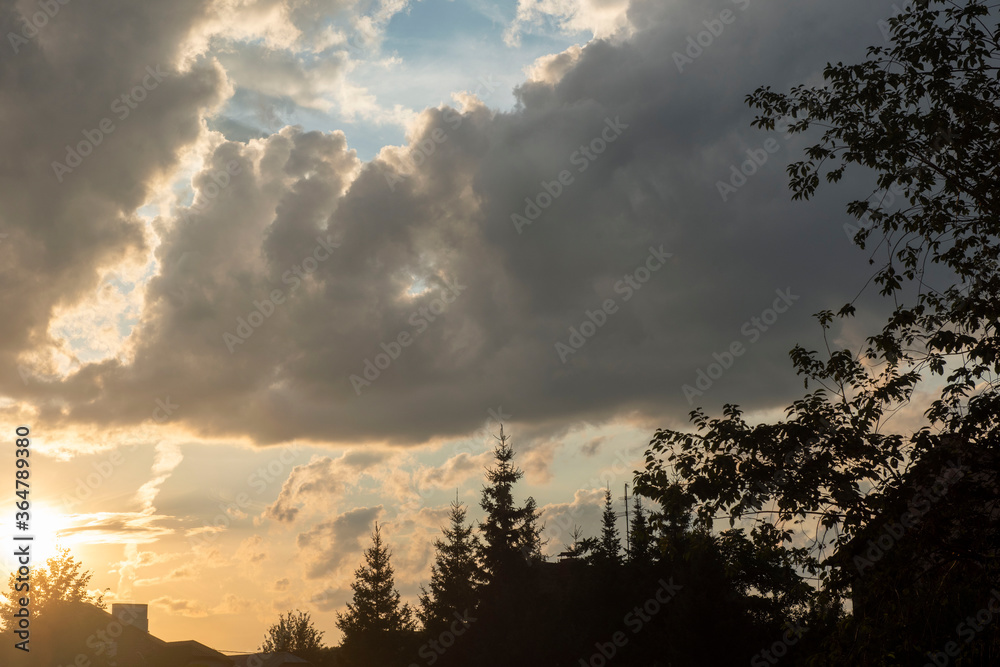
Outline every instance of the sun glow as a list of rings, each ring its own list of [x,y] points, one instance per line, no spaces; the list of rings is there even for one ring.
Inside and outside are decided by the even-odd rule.
[[[48,559],[58,554],[60,548],[70,546],[68,536],[63,534],[68,525],[61,511],[43,503],[32,503],[29,510],[28,530],[7,530],[8,534],[15,538],[31,536],[32,540],[19,540],[15,544],[19,545],[30,544],[30,564],[33,568],[44,567]],[[5,554],[4,560],[8,571],[16,570],[20,564],[11,549],[9,554]],[[11,521],[15,520],[15,510],[12,506],[10,512]],[[9,528],[16,528],[11,524]]]

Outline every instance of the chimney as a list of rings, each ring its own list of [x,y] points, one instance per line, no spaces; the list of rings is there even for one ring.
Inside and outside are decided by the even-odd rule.
[[[112,615],[124,625],[130,625],[148,633],[148,604],[123,603],[112,603]]]

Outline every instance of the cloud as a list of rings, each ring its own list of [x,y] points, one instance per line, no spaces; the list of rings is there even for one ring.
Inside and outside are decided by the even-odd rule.
[[[356,0],[297,0],[291,3],[280,0],[217,0],[209,5],[205,19],[187,41],[189,54],[205,52],[219,39],[235,42],[262,43],[266,48],[321,53],[332,47],[343,44],[354,48],[361,44],[377,44],[388,21],[396,14],[406,9],[409,0],[381,0],[377,3],[369,3]],[[351,35],[344,35],[346,29]]]
[[[0,271],[5,287],[0,293],[4,308],[19,313],[0,324],[0,371],[26,397],[45,393],[40,378],[57,377],[82,363],[62,340],[80,331],[81,322],[69,316],[66,307],[91,297],[111,266],[144,264],[150,241],[136,210],[177,163],[178,153],[199,139],[202,115],[220,103],[226,91],[222,70],[208,61],[182,69],[176,68],[177,46],[199,18],[199,2],[183,0],[168,7],[142,5],[118,0],[95,8],[69,3],[9,60],[0,111],[8,122],[0,133],[0,150],[17,157],[21,168],[5,176],[0,192],[5,204],[0,224],[7,237],[0,246]],[[20,11],[8,2],[0,11],[0,31],[21,34]],[[123,106],[122,97],[153,81],[147,67],[160,73],[154,89],[142,89],[143,99],[132,108]],[[52,163],[66,163],[69,148],[88,153],[71,173],[56,173]],[[96,322],[98,335],[90,343],[100,352],[108,343],[99,339],[110,320]],[[41,409],[41,416],[60,409],[50,402]],[[99,130],[103,118],[114,128],[109,132]],[[87,400],[81,396],[66,396],[64,400]]]
[[[261,44],[240,44],[234,45],[218,54],[219,61],[225,68],[228,76],[239,82],[242,89],[254,91],[264,96],[281,99],[285,98],[302,107],[322,111],[329,111],[335,102],[335,97],[341,86],[342,63],[336,58],[326,58],[312,64],[307,63],[306,57],[287,50],[273,50]]]
[[[540,523],[545,525],[540,538],[546,543],[542,551],[548,555],[553,555],[565,550],[573,544],[572,533],[579,526],[582,538],[599,536],[600,523],[604,500],[604,491],[600,489],[581,490],[575,492],[573,501],[569,503],[551,503],[541,507]]]
[[[254,535],[243,540],[240,544],[234,555],[235,559],[250,565],[256,565],[266,560],[268,556],[264,548],[264,539],[259,535]]]
[[[209,611],[201,604],[193,600],[179,599],[168,596],[163,596],[150,600],[149,605],[156,607],[160,607],[164,609],[172,615],[182,616],[192,618],[201,618],[209,615]]]
[[[631,28],[627,14],[630,4],[629,0],[518,0],[515,19],[504,33],[504,41],[510,46],[519,46],[522,34],[539,31],[550,20],[559,31],[569,34],[588,32],[598,39],[610,37],[618,33],[628,34]]]
[[[244,613],[249,610],[260,611],[265,607],[260,601],[246,598],[230,593],[224,595],[222,601],[211,609],[211,615],[235,615]]]
[[[384,539],[394,546],[393,553],[393,562],[400,591],[404,596],[416,596],[419,592],[419,586],[429,579],[435,551],[434,541],[442,538],[442,530],[450,525],[451,506],[449,504],[435,507],[422,507],[415,512],[401,513],[385,524]]]
[[[575,45],[560,53],[547,55],[540,57],[530,66],[525,71],[528,81],[538,82],[554,86],[564,75],[570,71],[579,59],[583,51],[579,45]]]
[[[413,112],[402,106],[383,107],[365,85],[359,84],[365,77],[363,66],[392,67],[399,64],[398,58],[381,56],[381,46],[386,28],[393,17],[408,8],[409,0],[385,0],[376,4],[354,0],[275,2],[268,0],[232,3],[220,0],[211,5],[206,17],[188,39],[184,50],[187,60],[216,59],[225,68],[227,77],[236,92],[227,107],[227,113],[245,114],[247,97],[255,95],[265,107],[284,106],[292,113],[313,112],[327,113],[336,111],[340,117],[353,122],[362,118],[367,122],[401,124],[413,118]],[[232,139],[253,137],[255,131],[232,118],[223,118],[214,125]],[[262,124],[270,133],[280,129],[280,119],[272,112],[267,112]]]
[[[447,459],[439,466],[420,468],[413,473],[415,490],[422,495],[432,488],[441,489],[457,488],[470,478],[481,475],[483,470],[492,461],[493,455],[491,451],[484,451],[478,454],[463,451]]]
[[[183,455],[179,446],[171,443],[158,443],[155,447],[155,454],[151,472],[154,477],[140,487],[135,496],[136,501],[140,503],[143,511],[155,511],[153,504],[160,487],[183,460]]]
[[[142,554],[139,550],[137,543],[130,543],[125,545],[125,560],[121,561],[117,566],[119,577],[118,589],[115,593],[123,599],[130,599],[133,591],[133,587],[136,577],[136,568],[142,564]]]
[[[67,514],[62,517],[67,526],[61,530],[59,534],[74,540],[84,541],[91,544],[101,543],[108,544],[132,544],[151,543],[175,532],[174,528],[162,525],[176,521],[173,517],[153,514],[152,512],[101,512],[88,514]]]
[[[598,452],[606,440],[606,436],[600,436],[590,440],[581,447],[581,451],[585,456],[592,457]]]
[[[138,579],[134,581],[134,586],[149,586],[172,582],[180,580],[191,579],[200,574],[192,565],[186,565],[175,569],[162,576],[143,579]]]
[[[281,522],[293,522],[299,514],[301,505],[309,504],[314,507],[320,498],[330,502],[342,496],[347,487],[356,484],[359,474],[367,471],[381,463],[389,456],[388,452],[373,450],[350,450],[338,458],[324,457],[313,457],[308,464],[295,466],[284,483],[276,500],[266,508],[262,516]]]
[[[243,144],[210,134],[201,123],[231,90],[222,59],[194,58],[183,68],[169,69],[181,56],[167,45],[214,19],[189,7],[186,22],[143,5],[141,16],[166,23],[154,39],[95,47],[99,76],[81,104],[59,97],[73,86],[60,69],[82,56],[70,39],[21,56],[44,71],[32,90],[15,86],[10,99],[47,89],[46,99],[10,108],[11,127],[48,127],[46,134],[5,133],[0,145],[38,173],[144,71],[111,66],[111,62],[168,62],[167,80],[59,189],[15,180],[7,184],[9,236],[0,248],[10,258],[4,304],[16,317],[0,325],[1,390],[54,429],[133,426],[149,419],[155,397],[170,396],[183,406],[170,423],[200,438],[239,438],[263,445],[294,440],[365,445],[427,443],[475,430],[485,405],[507,404],[527,428],[628,418],[644,423],[680,420],[693,406],[739,402],[749,409],[768,409],[801,391],[786,359],[791,344],[817,339],[812,313],[845,300],[842,277],[867,268],[843,232],[843,203],[865,182],[859,177],[803,206],[789,201],[783,166],[800,154],[803,142],[778,135],[778,148],[724,199],[718,188],[761,150],[765,136],[751,129],[742,96],[764,82],[780,89],[816,74],[828,59],[855,57],[877,34],[878,9],[854,1],[846,8],[815,3],[794,14],[752,2],[690,64],[673,57],[728,3],[681,4],[634,0],[627,10],[632,31],[539,62],[507,112],[477,104],[427,109],[413,123],[407,144],[362,164],[342,132],[307,132],[294,126]],[[148,253],[155,244],[155,267],[125,353],[87,362],[47,331],[57,304],[77,304],[98,285],[105,268]],[[146,227],[133,213],[177,165],[182,149],[197,152],[201,167],[194,177],[195,202],[176,200]],[[539,12],[596,25],[599,5],[583,3],[524,3],[529,15]],[[296,515],[295,485],[271,508],[285,522]],[[250,4],[256,36],[279,5]],[[754,325],[782,293],[790,306],[777,319]],[[686,393],[714,363],[727,367],[694,395]],[[16,370],[30,349],[34,377],[25,384]],[[532,461],[543,480],[552,456],[540,451]],[[291,48],[298,35],[272,35],[273,49]],[[800,28],[803,24],[823,26],[825,41]],[[726,360],[734,342],[745,352]],[[286,18],[301,33],[305,22]]]
[[[259,601],[242,597],[228,592],[217,605],[209,606],[196,600],[180,598],[175,598],[171,596],[161,596],[150,600],[149,604],[154,607],[160,607],[172,615],[190,618],[201,618],[212,616],[241,614],[250,611],[263,611],[264,606]]]
[[[312,528],[299,534],[296,541],[299,550],[307,554],[304,564],[305,576],[310,579],[320,578],[336,573],[344,563],[352,563],[364,547],[362,542],[370,533],[373,524],[382,514],[385,509],[381,505],[374,507],[365,507],[357,508],[341,514],[333,519],[315,524]]]
[[[337,610],[343,608],[345,601],[351,599],[352,591],[349,586],[339,587],[328,586],[310,597],[308,601],[318,609],[323,612],[327,612]]]
[[[192,537],[207,534],[218,534],[226,531],[226,527],[217,525],[206,525],[184,531],[185,537]]]

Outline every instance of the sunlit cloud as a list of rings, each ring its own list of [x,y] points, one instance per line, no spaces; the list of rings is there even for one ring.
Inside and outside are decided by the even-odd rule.
[[[137,544],[152,543],[163,537],[173,534],[176,530],[175,524],[176,520],[172,517],[154,514],[151,510],[146,512],[103,512],[88,514],[69,514],[64,516],[65,528],[60,532],[68,538],[91,544],[101,543],[114,544]]]
[[[172,443],[158,443],[155,448],[155,456],[151,473],[154,477],[140,487],[135,498],[144,511],[153,512],[154,508],[153,503],[161,486],[183,459],[183,455],[179,446]]]

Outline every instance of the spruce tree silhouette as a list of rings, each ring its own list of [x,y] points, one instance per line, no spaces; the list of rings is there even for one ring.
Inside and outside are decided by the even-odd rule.
[[[642,569],[647,567],[652,563],[654,550],[652,535],[645,510],[642,505],[641,496],[635,494],[634,499],[634,514],[631,520],[629,539],[629,561],[634,567]]]
[[[476,558],[479,541],[473,532],[473,526],[466,524],[467,511],[457,500],[451,504],[450,527],[443,530],[444,540],[435,540],[436,555],[428,590],[421,586],[420,606],[416,612],[428,634],[435,635],[450,627],[457,614],[461,617],[468,613],[475,614],[479,601],[479,590],[483,582],[483,574]]]
[[[474,630],[475,639],[481,650],[482,665],[502,664],[539,659],[537,643],[540,639],[538,628],[544,626],[544,620],[535,616],[543,607],[537,597],[538,591],[532,584],[537,581],[539,565],[544,561],[541,555],[540,530],[537,521],[539,514],[533,499],[529,497],[522,507],[514,502],[513,487],[523,476],[523,472],[512,463],[514,452],[501,425],[498,443],[494,450],[494,466],[486,470],[487,485],[483,488],[480,505],[487,515],[479,525],[481,540],[478,557],[486,581],[480,607],[482,619]],[[518,641],[511,643],[511,637],[518,637]]]
[[[601,535],[591,556],[592,562],[607,574],[622,564],[620,539],[616,524],[617,516],[613,506],[613,498],[609,487],[605,493],[604,508],[602,514],[602,530]]]
[[[364,552],[365,563],[355,571],[355,580],[351,586],[354,592],[352,602],[348,603],[346,612],[337,614],[336,626],[345,634],[341,645],[345,658],[352,664],[364,665],[368,663],[384,665],[407,664],[406,658],[411,656],[415,626],[412,611],[408,604],[401,604],[400,593],[395,589],[394,571],[390,563],[391,553],[382,540],[380,526],[376,522],[372,535],[372,545]]]
[[[523,577],[525,568],[541,559],[540,528],[537,524],[539,514],[534,499],[529,497],[523,507],[516,507],[513,495],[513,485],[522,478],[524,473],[512,463],[514,452],[501,424],[497,445],[494,451],[495,461],[494,467],[486,471],[487,486],[482,490],[481,507],[486,513],[485,520],[478,525],[483,537],[479,552],[480,560],[488,582],[511,581]]]

